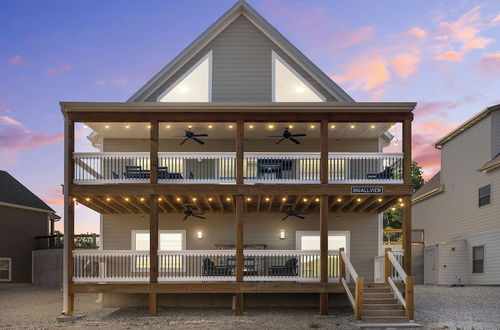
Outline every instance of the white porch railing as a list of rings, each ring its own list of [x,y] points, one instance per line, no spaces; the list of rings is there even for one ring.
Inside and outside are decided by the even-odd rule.
[[[74,273],[73,282],[124,282],[149,281],[149,251],[112,250],[73,250],[74,266],[73,271]]]
[[[236,164],[235,153],[224,152],[175,153],[159,152],[158,178],[160,183],[235,183]],[[81,184],[126,183],[147,183],[150,179],[150,167],[149,152],[135,152],[131,153],[119,152],[104,152],[102,153],[74,153],[74,183]],[[245,183],[320,183],[320,153],[285,153],[253,152],[244,154],[244,171]],[[334,184],[374,184],[389,183],[396,184],[403,183],[402,174],[403,154],[377,153],[329,153],[329,183]]]
[[[236,250],[183,250],[181,251],[158,251],[158,282],[204,282],[215,281],[220,282],[235,281],[236,265]],[[320,282],[320,251],[284,250],[244,250],[244,281],[282,281],[305,282]],[[73,254],[74,258],[74,282],[114,282],[149,281],[149,251],[120,250],[116,251],[104,250],[74,250]],[[329,251],[328,264],[328,274],[330,282],[339,282],[339,251]]]

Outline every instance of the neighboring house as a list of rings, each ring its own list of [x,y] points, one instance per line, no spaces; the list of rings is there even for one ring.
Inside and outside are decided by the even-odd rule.
[[[32,283],[32,253],[35,243],[35,237],[40,236],[47,236],[54,227],[54,221],[60,219],[50,207],[28,189],[8,173],[0,170],[0,282]]]
[[[499,198],[500,194],[500,104],[487,108],[451,132],[436,143],[435,147],[441,150],[441,170],[418,191],[413,195],[413,214],[414,226],[425,230],[425,283],[444,285],[500,285],[500,202]]]
[[[374,289],[375,260],[382,242],[382,212],[389,207],[404,207],[404,238],[411,236],[411,124],[415,103],[356,102],[244,1],[239,1],[126,102],[60,102],[65,121],[65,231],[66,267],[64,291],[64,310],[67,315],[73,314],[74,293],[101,292],[103,304],[117,306],[149,303],[151,315],[156,315],[158,303],[168,306],[234,306],[237,315],[243,314],[243,297],[247,306],[319,306],[322,314],[328,313],[328,297],[335,294],[348,297],[358,317],[371,322],[381,315],[395,322],[413,317],[411,276],[405,276],[401,266],[396,267],[404,281],[400,287],[406,288],[407,312],[395,299],[388,284],[381,283]],[[74,250],[71,244],[74,231],[74,203],[81,203],[101,214],[101,251]],[[77,122],[84,123],[93,130],[89,137],[99,153],[79,153],[74,150],[74,129]],[[393,137],[388,131],[396,122],[403,126],[403,153],[382,153]],[[403,241],[405,271],[411,275],[411,241]],[[348,287],[349,280],[356,293]]]

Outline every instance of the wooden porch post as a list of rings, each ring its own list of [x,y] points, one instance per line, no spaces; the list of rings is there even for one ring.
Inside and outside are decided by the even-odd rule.
[[[151,195],[150,198],[150,271],[150,283],[153,284],[158,282],[158,238],[159,233],[158,222],[158,195]],[[150,134],[150,183],[154,184],[158,183],[158,142],[159,136],[158,125],[158,121],[151,121]],[[158,293],[149,293],[149,316],[157,316],[158,310]]]
[[[236,265],[236,282],[239,283],[243,282],[243,270],[244,266],[243,245],[244,244],[243,239],[244,222],[243,215],[244,210],[243,197],[242,195],[235,196],[236,200]],[[237,316],[243,315],[243,311],[244,307],[243,302],[243,293],[237,292],[235,296],[235,311]]]
[[[63,301],[63,310],[66,316],[70,316],[73,315],[74,309],[74,294],[70,292],[70,287],[72,283],[73,273],[73,254],[72,254],[74,246],[74,202],[72,198],[69,194],[70,189],[68,188],[73,184],[74,174],[74,163],[73,159],[74,145],[74,121],[65,118],[65,177],[64,202],[65,206],[64,215],[64,249],[65,277],[63,285],[64,296]]]
[[[235,205],[236,227],[236,282],[239,283],[243,282],[243,274],[244,264],[243,247],[244,241],[243,236],[244,224],[243,211],[244,213],[243,195],[236,195]],[[237,122],[236,145],[236,184],[244,184],[244,165],[243,167],[244,159],[244,122],[240,120]],[[243,293],[237,292],[235,295],[235,312],[237,316],[243,315],[244,306],[243,299]]]
[[[322,195],[320,202],[320,282],[324,284],[328,284],[328,195]],[[320,173],[321,184],[328,184],[328,121],[324,120],[321,121],[320,134],[320,152],[321,156],[320,161]],[[328,315],[328,293],[323,291],[320,295],[320,315]]]
[[[412,276],[412,256],[411,252],[412,242],[411,244],[412,236],[411,201],[411,196],[404,196],[403,201],[402,228],[403,238],[404,262],[403,268],[408,276]],[[403,148],[404,160],[403,171],[404,183],[408,185],[412,184],[411,174],[412,152],[412,120],[405,120],[403,123]]]
[[[391,261],[390,261],[388,256],[388,252],[393,250],[390,248],[385,248],[384,259],[384,282],[387,283],[388,283],[388,276],[389,278],[392,274],[391,273]]]

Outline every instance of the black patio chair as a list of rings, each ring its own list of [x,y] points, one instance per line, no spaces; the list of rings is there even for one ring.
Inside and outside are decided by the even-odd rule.
[[[298,262],[297,258],[293,257],[294,258],[291,258],[286,261],[284,266],[273,266],[269,267],[269,273],[268,271],[269,276],[298,276]]]
[[[231,269],[228,265],[222,266],[216,266],[212,260],[207,257],[207,258],[203,259],[203,268],[202,272],[203,276],[231,276]]]
[[[394,179],[395,177],[394,173],[399,164],[399,162],[394,162],[393,164],[384,168],[384,170],[378,173],[368,173],[366,177],[368,179],[386,179],[384,180],[390,179]]]
[[[148,170],[142,170],[141,166],[126,166],[126,171],[124,174],[125,178],[130,179],[149,179],[150,173]]]

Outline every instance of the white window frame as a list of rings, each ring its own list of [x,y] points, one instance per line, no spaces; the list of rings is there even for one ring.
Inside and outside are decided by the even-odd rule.
[[[328,231],[328,236],[345,236],[346,238],[346,244],[345,251],[346,249],[346,254],[349,258],[350,254],[350,231]],[[304,236],[320,236],[320,231],[296,231],[296,248],[297,250],[301,250],[301,237]]]
[[[161,103],[161,99],[164,97],[190,74],[202,63],[208,58],[209,71],[208,92],[208,102],[212,102],[212,83],[213,59],[212,50],[211,50],[198,61],[188,70],[176,80],[164,91],[157,97],[156,101]]]
[[[160,242],[160,238],[162,233],[173,233],[182,234],[182,240],[181,244],[182,246],[182,250],[186,250],[186,230],[159,230],[158,235],[158,242]],[[148,234],[151,232],[148,230],[132,230],[131,233],[132,238],[131,240],[132,244],[131,249],[132,247],[132,250],[136,251],[135,247],[136,245],[136,234]],[[136,263],[132,261],[131,265],[132,267],[132,271],[137,271],[139,268],[136,267]],[[162,270],[172,270],[172,268],[164,267],[163,268],[160,264],[159,267]],[[185,272],[185,266],[186,264],[183,260],[181,268],[183,272],[184,270]],[[173,268],[176,270],[179,268]],[[157,250],[160,251],[162,250]]]
[[[160,243],[160,235],[163,233],[178,233],[182,234],[182,250],[186,250],[186,230],[159,230],[158,235],[158,240]],[[136,234],[148,234],[151,232],[148,230],[132,230],[131,234],[132,240],[131,238],[132,245],[130,249],[135,251],[136,241]]]
[[[477,276],[484,275],[486,272],[486,244],[480,244],[472,246],[471,251],[471,259],[472,263],[471,268],[471,273],[473,276]],[[482,247],[483,249],[483,256],[482,260],[483,264],[483,271],[481,272],[474,272],[474,248],[479,248],[477,247]]]
[[[283,65],[312,91],[316,95],[323,101],[320,102],[326,102],[326,97],[324,96],[306,80],[294,69],[273,50],[271,56],[272,68],[272,102],[276,102],[276,73],[275,60],[280,61]]]
[[[9,268],[8,266],[9,272],[8,279],[0,279],[0,282],[11,282],[12,280],[12,258],[2,257],[0,257],[0,261],[4,261],[7,260],[8,262]]]

